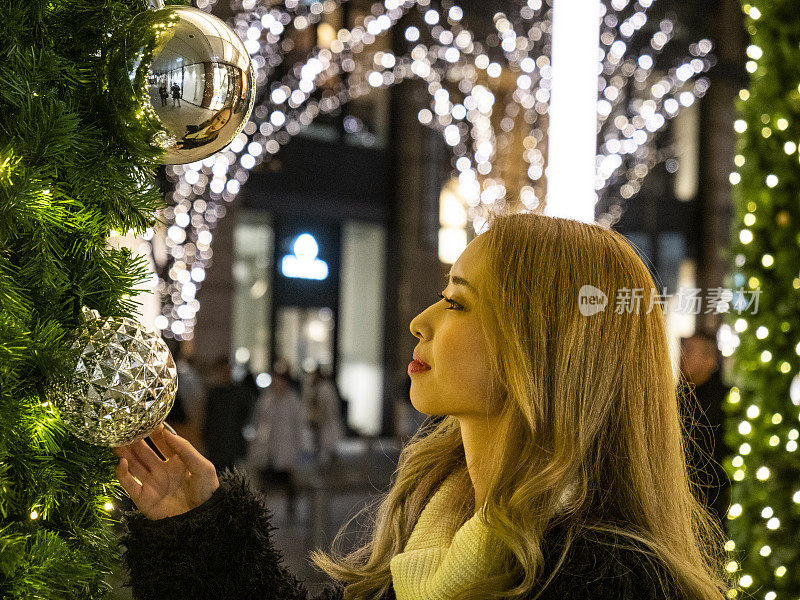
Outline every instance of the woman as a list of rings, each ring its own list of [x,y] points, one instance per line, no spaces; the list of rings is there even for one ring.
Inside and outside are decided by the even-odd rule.
[[[286,492],[287,512],[290,520],[294,520],[296,497],[293,472],[297,469],[303,447],[303,438],[306,427],[305,412],[299,396],[292,388],[290,366],[285,360],[279,359],[273,367],[271,384],[260,394],[253,411],[252,425],[253,437],[249,443],[246,460],[246,467],[253,476],[263,481],[262,488],[271,490],[278,486]]]
[[[420,600],[473,598],[576,599],[721,599],[727,588],[722,569],[722,532],[694,497],[686,465],[676,385],[669,357],[663,314],[659,307],[634,311],[602,308],[602,293],[612,300],[635,288],[654,289],[649,271],[621,235],[596,225],[532,214],[494,216],[487,230],[471,242],[453,266],[442,298],[411,321],[411,331],[418,339],[416,362],[409,366],[412,404],[421,412],[445,417],[421,430],[404,449],[393,486],[382,500],[367,544],[350,555],[312,553],[312,560],[338,582],[323,598]],[[158,430],[153,438],[169,459],[161,462],[143,442],[120,450],[119,479],[142,512],[129,516],[126,554],[136,598],[307,598],[304,590],[280,564],[280,556],[270,543],[268,513],[238,476],[226,473],[219,484],[212,465],[181,439]],[[595,286],[597,303],[581,302],[585,284]]]
[[[231,115],[231,111],[230,107],[225,107],[216,113],[210,118],[196,126],[190,124],[186,126],[186,133],[182,139],[175,144],[175,148],[184,149],[191,149],[199,147],[212,142],[218,138],[220,130],[230,121]]]
[[[317,366],[309,375],[304,390],[305,403],[309,408],[310,422],[314,431],[314,438],[318,461],[322,465],[326,465],[332,461],[336,460],[336,449],[344,434],[341,419],[341,409],[340,398],[335,381],[332,375],[324,373],[321,367]]]

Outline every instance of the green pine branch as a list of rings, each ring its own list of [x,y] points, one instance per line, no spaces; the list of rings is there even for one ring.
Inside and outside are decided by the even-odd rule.
[[[0,597],[12,599],[106,599],[109,590],[104,578],[116,567],[118,555],[107,504],[121,495],[114,476],[115,456],[107,449],[86,444],[66,431],[52,400],[73,376],[75,355],[70,349],[84,304],[106,315],[132,316],[137,308],[131,298],[148,276],[147,262],[128,251],[109,248],[107,238],[111,230],[142,232],[155,223],[155,213],[163,201],[153,178],[159,156],[127,146],[114,136],[104,61],[110,41],[145,5],[137,0],[8,0],[0,3],[0,149]]]

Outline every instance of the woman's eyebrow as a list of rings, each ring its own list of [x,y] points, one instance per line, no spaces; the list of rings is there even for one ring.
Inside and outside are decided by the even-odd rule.
[[[477,296],[477,292],[473,286],[465,279],[459,276],[452,276],[450,271],[445,277],[446,284],[452,280],[453,285],[461,285],[465,287],[470,290],[473,294]]]

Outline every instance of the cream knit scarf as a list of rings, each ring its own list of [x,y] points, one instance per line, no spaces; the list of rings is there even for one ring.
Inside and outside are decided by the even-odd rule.
[[[488,547],[491,535],[479,511],[461,526],[448,509],[462,500],[455,496],[455,480],[452,474],[440,486],[423,509],[403,551],[392,558],[390,564],[394,590],[398,600],[449,600],[459,591],[472,587],[475,583],[486,579],[494,567]]]

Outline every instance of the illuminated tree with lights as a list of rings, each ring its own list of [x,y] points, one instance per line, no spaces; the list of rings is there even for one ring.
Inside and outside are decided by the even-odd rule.
[[[232,0],[233,25],[253,58],[260,94],[251,121],[227,149],[201,162],[166,168],[176,190],[168,195],[166,246],[170,255],[166,278],[157,285],[164,303],[156,324],[169,338],[190,339],[200,306],[196,295],[212,256],[213,229],[256,165],[275,156],[284,145],[322,115],[335,113],[351,100],[410,79],[423,82],[429,102],[418,109],[419,122],[440,132],[452,153],[453,173],[474,229],[482,228],[488,206],[540,211],[546,188],[547,133],[551,83],[550,50],[553,2],[538,0],[510,3],[509,11],[495,14],[488,30],[479,35],[481,24],[468,22],[470,17],[458,3],[446,0],[435,5],[428,0],[377,0],[350,29],[329,19],[342,5],[334,0],[266,4],[248,0]],[[606,209],[597,219],[608,226],[620,220],[625,204],[637,194],[650,169],[676,155],[663,141],[667,122],[705,93],[710,83],[701,75],[714,65],[709,40],[690,44],[686,58],[672,65],[660,55],[673,40],[681,24],[669,19],[654,20],[649,16],[658,0],[603,0],[599,65],[597,191]],[[292,35],[315,28],[317,44],[300,60],[290,57],[295,50]],[[380,44],[394,27],[402,27],[403,47],[392,50]],[[210,10],[209,0],[201,0],[197,6]],[[348,119],[355,131],[359,126],[357,119]]]
[[[110,111],[101,93],[102,51],[112,33],[145,7],[138,2],[103,1],[93,2],[20,0],[0,2],[0,107],[0,387],[0,597],[5,599],[92,600],[108,597],[104,577],[113,571],[118,554],[108,515],[116,489],[115,458],[108,448],[90,445],[67,433],[49,397],[74,376],[74,355],[70,350],[70,335],[77,326],[83,304],[106,315],[134,316],[136,307],[128,296],[147,274],[147,265],[126,250],[114,250],[105,243],[111,229],[140,232],[153,223],[153,215],[161,201],[160,192],[152,186],[155,164],[115,142],[106,121]]]
[[[750,86],[738,95],[739,120],[734,123],[739,136],[735,171],[730,175],[735,201],[732,289],[743,289],[745,294],[759,291],[758,312],[736,310],[745,304],[744,295],[735,294],[726,327],[732,339],[733,388],[725,405],[729,413],[728,444],[737,452],[725,465],[733,481],[728,521],[730,561],[727,569],[737,576],[742,596],[770,600],[795,600],[800,594],[800,456],[798,452],[800,389],[800,168],[797,142],[800,138],[800,13],[795,0],[772,0],[743,6],[752,43],[747,49]]]

